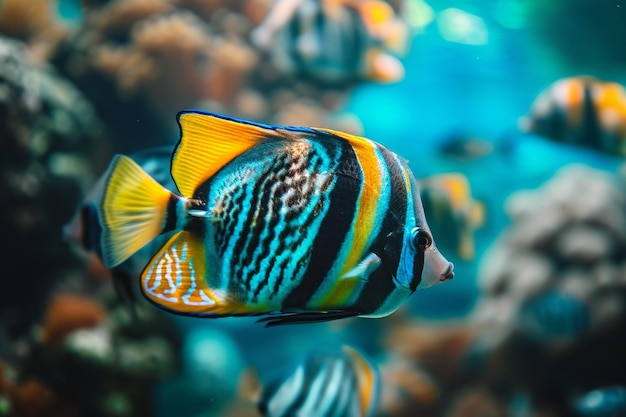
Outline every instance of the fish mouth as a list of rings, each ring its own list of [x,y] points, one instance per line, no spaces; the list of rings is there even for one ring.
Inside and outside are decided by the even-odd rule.
[[[448,265],[446,269],[442,274],[439,282],[443,282],[452,279],[454,276],[454,266],[452,262],[448,262]]]

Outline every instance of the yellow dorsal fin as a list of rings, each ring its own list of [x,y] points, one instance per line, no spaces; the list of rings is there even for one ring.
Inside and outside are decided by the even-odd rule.
[[[181,131],[181,139],[172,160],[172,176],[179,190],[184,197],[191,198],[197,187],[236,157],[253,147],[265,138],[280,136],[271,126],[254,123],[215,114],[189,110],[178,113],[178,121]]]
[[[353,147],[366,146],[371,149],[373,142],[366,138],[335,130],[323,128],[316,128],[318,127],[312,129],[320,131],[329,133],[339,137],[344,140],[350,143]]]

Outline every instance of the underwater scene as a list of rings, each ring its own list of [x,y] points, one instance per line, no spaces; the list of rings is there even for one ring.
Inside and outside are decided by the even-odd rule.
[[[0,0],[0,232],[4,242],[0,254],[0,417],[261,417],[626,417],[626,15],[626,1],[611,0]]]

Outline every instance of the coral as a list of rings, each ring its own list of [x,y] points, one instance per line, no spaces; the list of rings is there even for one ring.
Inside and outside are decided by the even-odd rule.
[[[501,400],[488,390],[482,388],[474,387],[465,390],[458,394],[444,415],[446,417],[505,417],[509,415],[506,405],[502,404]]]
[[[73,417],[79,415],[74,408],[59,398],[50,388],[40,381],[33,379],[13,388],[9,395],[12,408],[17,416],[24,417],[46,417],[50,416],[67,417]]]
[[[386,339],[386,344],[389,351],[396,352],[402,357],[406,358],[415,363],[419,363],[423,368],[451,384],[458,383],[463,362],[471,344],[476,336],[477,330],[464,324],[447,323],[407,322],[393,327]]]
[[[103,306],[95,300],[83,296],[67,293],[69,294],[58,294],[52,297],[50,302],[44,319],[41,338],[43,343],[48,344],[55,344],[60,342],[69,334],[79,329],[94,327],[102,322],[106,318],[106,313]]]
[[[393,358],[381,365],[380,370],[382,379],[379,411],[382,416],[424,416],[433,415],[440,405],[442,393],[441,387],[428,372],[411,362],[403,359]]]
[[[569,409],[569,398],[580,391],[610,384],[625,384],[626,369],[619,357],[626,345],[622,335],[626,327],[626,253],[624,246],[626,235],[626,190],[623,177],[578,165],[571,165],[564,168],[537,190],[519,192],[510,197],[506,207],[513,222],[483,259],[479,273],[482,292],[471,320],[481,328],[480,336],[487,358],[489,378],[505,390],[522,389],[529,392],[532,407],[553,411],[560,415]]]
[[[56,45],[66,34],[66,29],[61,26],[54,10],[56,5],[56,1],[44,0],[32,0],[28,1],[14,0],[5,0],[0,3],[0,34],[27,42],[38,60],[43,61],[47,59]]]
[[[66,80],[49,67],[34,62],[25,44],[0,37],[0,135],[4,149],[0,157],[0,204],[6,209],[0,219],[0,228],[5,236],[13,237],[2,254],[4,289],[0,298],[0,317],[9,335],[24,333],[43,310],[48,291],[63,274],[63,270],[70,269],[78,263],[72,252],[60,239],[61,227],[67,220],[93,176],[94,167],[98,166],[95,142],[100,132],[100,123],[88,101]],[[104,151],[102,157],[109,158]]]
[[[261,51],[249,41],[249,33],[267,14],[272,4],[263,0],[228,2],[217,0],[135,0],[123,1],[117,0],[84,7],[84,24],[66,37],[57,49],[52,61],[62,73],[75,82],[93,102],[104,121],[115,151],[131,152],[145,147],[176,143],[177,131],[174,115],[183,108],[196,107],[272,123],[286,122],[297,125],[306,125],[310,122],[336,129],[346,126],[354,133],[361,133],[362,127],[350,117],[336,119],[330,116],[343,102],[354,83],[330,87],[282,75]],[[293,94],[289,100],[283,100],[285,90]]]

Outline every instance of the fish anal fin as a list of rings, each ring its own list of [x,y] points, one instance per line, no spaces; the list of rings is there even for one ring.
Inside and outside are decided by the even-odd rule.
[[[191,198],[196,188],[236,157],[253,147],[264,138],[279,135],[276,131],[267,125],[258,124],[215,114],[191,110],[187,110],[179,113],[177,117],[181,132],[181,138],[172,160],[172,176],[179,190],[184,197]]]
[[[159,250],[142,273],[141,282],[141,290],[149,300],[160,307],[174,313],[184,315],[217,317],[221,316],[240,315],[254,313],[244,305],[230,298],[224,292],[211,289],[207,284],[207,271],[206,256],[203,242],[200,238],[188,232],[178,232],[170,238],[166,244]]]

